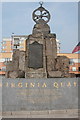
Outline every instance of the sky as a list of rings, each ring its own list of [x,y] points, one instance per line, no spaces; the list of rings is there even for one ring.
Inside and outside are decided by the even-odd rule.
[[[51,17],[50,21],[48,23],[50,27],[51,31],[51,33],[56,33],[57,39],[59,39],[61,44],[61,53],[71,53],[74,48],[78,43],[78,3],[76,2],[46,2],[42,5],[50,12]],[[35,23],[32,18],[32,13],[35,9],[39,7],[39,3],[37,2],[6,2],[2,3],[2,37],[10,37],[13,32],[16,35],[28,35],[32,33],[33,25],[34,27]]]

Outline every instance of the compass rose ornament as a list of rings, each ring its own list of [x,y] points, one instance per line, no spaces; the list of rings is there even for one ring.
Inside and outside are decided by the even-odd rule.
[[[33,11],[33,12],[32,16],[34,21],[38,24],[45,24],[49,22],[50,18],[50,14],[48,10],[46,10],[43,6],[42,8],[43,2],[39,2],[40,6],[40,7]]]

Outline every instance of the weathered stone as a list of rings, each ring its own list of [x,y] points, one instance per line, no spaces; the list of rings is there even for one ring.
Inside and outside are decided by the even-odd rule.
[[[33,30],[33,34],[41,33],[44,34],[49,34],[50,32],[50,28],[48,24],[35,24]],[[43,29],[42,30],[42,28],[43,28]]]
[[[27,78],[47,78],[47,74],[45,73],[41,73],[43,72],[39,73],[41,72],[37,73],[33,73],[29,72],[30,73],[26,73],[25,76]]]
[[[18,71],[10,71],[9,74],[9,78],[14,78],[12,79],[18,78]]]
[[[49,38],[51,39],[46,39],[46,56],[51,56],[53,59],[57,57],[57,48],[56,39],[54,38]]]
[[[54,60],[52,56],[47,56],[47,71],[51,71],[55,70],[55,58]]]
[[[68,58],[65,56],[57,56],[56,61],[56,65],[55,63],[56,69],[57,70],[58,70],[62,72],[62,76],[65,77],[69,77],[70,76],[69,73],[69,58]]]
[[[24,74],[25,68],[25,59],[26,55],[25,57],[25,51],[20,51],[16,49],[16,50],[13,51],[12,62],[8,62],[8,64],[6,66],[7,71],[6,72],[6,77],[14,78],[21,77],[19,78],[24,78],[25,76],[25,72]]]
[[[25,52],[24,51],[20,51],[19,58],[19,70],[25,71]]]
[[[13,71],[14,69],[13,70],[14,64],[11,63],[13,62],[8,62],[8,64],[6,66],[6,72],[9,71]]]
[[[20,78],[25,78],[25,72],[20,70],[19,69],[18,76]]]
[[[62,77],[62,72],[60,71],[48,71],[48,77],[51,78],[58,78]]]
[[[19,60],[14,60],[16,61],[12,61],[13,66],[13,70],[19,70]]]
[[[19,57],[20,53],[19,49],[15,49],[14,51],[13,49],[13,53],[12,60],[15,61],[15,60],[19,61]]]
[[[8,62],[8,64],[6,66],[6,77],[9,77],[9,71],[16,71],[17,70],[18,72],[19,68],[18,62],[19,64],[18,60],[14,60],[16,61]],[[12,77],[11,76],[11,78],[12,78]]]
[[[37,9],[33,12],[33,20],[37,23],[34,26],[32,33],[32,34],[29,35],[26,41],[26,51],[24,52],[25,51],[14,50],[13,53],[12,61],[8,66],[7,64],[7,69],[6,76],[9,77],[18,77],[35,78],[39,78],[56,77],[71,77],[75,75],[69,75],[69,59],[65,56],[57,56],[57,49],[56,38],[56,34],[54,34],[50,33],[50,28],[48,24],[46,23],[49,21],[50,17],[50,16],[49,12],[42,7]],[[43,14],[39,16],[39,15],[35,17],[35,11],[37,11],[37,10],[41,11],[41,12],[45,10],[45,15],[47,12],[48,16],[45,16],[46,19],[47,17],[47,21],[45,18],[44,20],[44,16]]]
[[[25,78],[25,72],[23,71],[18,70],[20,71],[9,71],[8,73],[8,77],[11,78],[15,79],[16,78]]]

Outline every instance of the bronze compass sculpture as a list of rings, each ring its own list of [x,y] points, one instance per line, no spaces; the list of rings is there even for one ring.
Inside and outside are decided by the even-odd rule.
[[[50,15],[49,11],[47,11],[43,6],[42,8],[43,2],[39,2],[40,6],[40,7],[35,10],[34,11],[32,15],[34,21],[38,24],[43,24],[48,23],[50,19]]]

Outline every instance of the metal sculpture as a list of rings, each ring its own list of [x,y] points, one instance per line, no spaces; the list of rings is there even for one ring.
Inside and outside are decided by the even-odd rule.
[[[50,19],[50,14],[48,10],[46,10],[43,6],[42,8],[43,2],[39,2],[40,6],[40,7],[35,10],[34,11],[32,15],[33,16],[33,20],[37,23],[40,24],[38,23],[43,24],[48,23]]]

